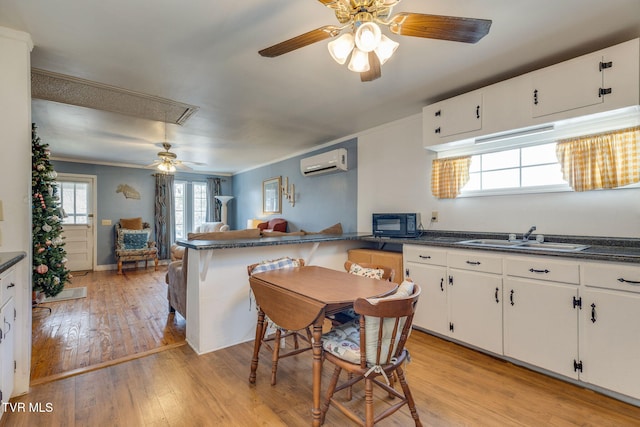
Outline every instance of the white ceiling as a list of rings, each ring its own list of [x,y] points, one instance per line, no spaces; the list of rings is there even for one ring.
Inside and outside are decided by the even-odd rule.
[[[640,0],[491,0],[477,1],[459,0],[403,1],[393,10],[488,19],[494,21],[488,35],[476,44],[469,44],[398,36],[382,31],[401,44],[392,59],[383,66],[381,79],[362,84],[358,75],[335,63],[328,54],[326,40],[276,58],[263,58],[256,53],[263,48],[324,25],[337,23],[333,12],[315,0],[254,0],[232,1],[196,0],[112,0],[99,2],[72,0],[0,0],[0,25],[30,33],[34,43],[32,62],[33,67],[198,106],[199,110],[183,126],[167,125],[167,138],[181,160],[204,163],[195,170],[216,173],[236,173],[421,111],[423,105],[534,69],[640,36]],[[34,99],[32,113],[43,142],[50,144],[54,158],[100,163],[144,166],[154,161],[166,133],[163,123],[48,101]]]

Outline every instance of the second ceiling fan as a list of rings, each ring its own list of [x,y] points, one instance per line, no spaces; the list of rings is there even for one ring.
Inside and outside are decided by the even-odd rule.
[[[401,0],[317,0],[322,4],[334,10],[335,15],[341,26],[327,25],[258,51],[263,57],[275,57],[323,40],[341,36],[328,44],[330,54],[339,64],[343,64],[351,57],[348,67],[351,71],[359,72],[363,82],[375,80],[381,76],[380,66],[390,58],[398,46],[397,42],[393,41],[381,33],[380,25],[388,27],[390,32],[398,35],[437,39],[469,43],[475,43],[488,34],[492,20],[403,12],[391,15],[392,9]]]

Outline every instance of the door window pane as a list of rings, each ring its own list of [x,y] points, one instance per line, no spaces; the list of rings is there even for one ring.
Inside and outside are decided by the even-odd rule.
[[[60,206],[64,212],[62,222],[64,224],[88,224],[89,190],[89,183],[58,181],[58,194],[60,198]]]

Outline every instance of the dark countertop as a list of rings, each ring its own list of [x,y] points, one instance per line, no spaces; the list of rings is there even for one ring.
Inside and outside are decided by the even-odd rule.
[[[366,233],[345,233],[340,235],[320,234],[312,234],[301,236],[298,235],[294,236],[268,237],[245,239],[221,240],[191,240],[191,241],[179,239],[176,243],[180,246],[197,250],[221,249],[281,245],[308,243],[351,240],[360,240],[368,234]]]
[[[545,242],[571,243],[588,245],[588,248],[580,251],[563,251],[536,249],[521,247],[502,248],[498,247],[486,247],[474,245],[463,244],[459,242],[475,239],[508,239],[508,233],[488,233],[445,231],[426,231],[418,238],[378,238],[371,235],[362,238],[360,240],[377,243],[378,249],[383,249],[386,244],[402,245],[406,244],[423,245],[460,249],[469,249],[512,254],[517,255],[526,255],[549,256],[563,258],[596,260],[631,263],[640,263],[640,239],[583,236],[550,235],[544,234]],[[535,241],[535,235],[530,239]],[[521,234],[516,237],[521,238]]]
[[[0,274],[4,273],[7,270],[13,266],[26,257],[26,252],[0,252]]]

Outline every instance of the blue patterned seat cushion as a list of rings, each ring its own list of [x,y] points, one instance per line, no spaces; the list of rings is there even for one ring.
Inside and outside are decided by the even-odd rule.
[[[148,243],[150,231],[149,229],[138,230],[120,229],[118,232],[118,248],[125,250],[137,250],[144,249],[148,247]]]
[[[360,344],[359,321],[353,320],[336,327],[322,336],[322,341],[323,349],[346,361],[356,364],[360,364]]]

